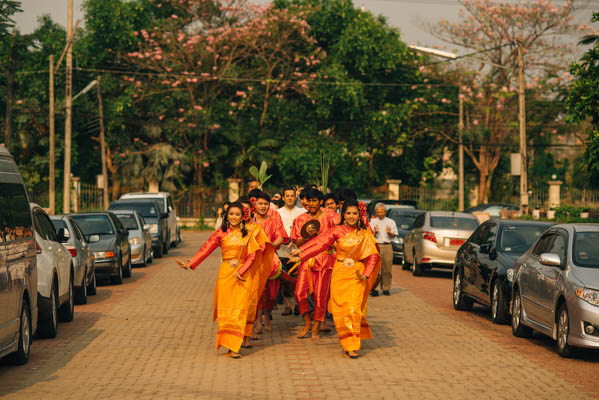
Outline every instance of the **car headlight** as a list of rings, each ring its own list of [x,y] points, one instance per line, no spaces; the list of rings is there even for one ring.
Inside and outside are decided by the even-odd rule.
[[[95,259],[112,258],[114,257],[114,253],[111,251],[107,251],[103,252],[93,252]]]
[[[576,291],[576,295],[581,299],[593,305],[598,306],[599,306],[599,291],[594,290],[585,288],[578,288]]]
[[[151,224],[150,229],[150,233],[153,234],[157,234],[158,232],[158,225],[156,224]]]
[[[129,243],[132,245],[136,245],[140,243],[140,238],[136,237],[129,239]]]
[[[509,282],[513,282],[514,274],[514,269],[511,268],[507,270],[507,279]]]

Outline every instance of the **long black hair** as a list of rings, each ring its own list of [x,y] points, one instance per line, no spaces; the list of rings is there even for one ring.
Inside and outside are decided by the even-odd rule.
[[[223,220],[221,228],[223,232],[227,231],[229,227],[228,215],[231,209],[234,208],[238,208],[241,212],[242,217],[241,224],[240,223],[242,235],[244,237],[246,236],[248,232],[243,219],[244,212],[244,208],[242,204],[239,202],[232,202],[229,206],[223,218]]]
[[[360,214],[360,206],[358,201],[353,199],[349,199],[344,202],[341,212],[341,220],[339,224],[340,225],[344,225],[345,223],[345,219],[344,215],[348,207],[356,207],[358,210],[358,229],[365,229],[367,228]]]

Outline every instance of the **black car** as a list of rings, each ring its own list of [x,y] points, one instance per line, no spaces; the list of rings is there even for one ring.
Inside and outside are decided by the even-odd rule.
[[[419,210],[395,208],[387,209],[387,216],[395,221],[398,230],[398,234],[391,242],[393,250],[393,263],[398,264],[402,263],[403,255],[403,242],[405,237],[412,227],[413,223],[418,216],[422,215],[425,211]],[[402,269],[407,269],[408,267],[404,265]]]
[[[507,323],[509,319],[509,306],[511,298],[514,262],[528,250],[551,224],[544,222],[540,222],[492,219],[479,226],[457,252],[455,265],[453,271],[453,305],[456,310],[470,310],[474,302],[491,308],[491,317],[493,322],[499,324]]]
[[[158,200],[146,199],[129,199],[125,200],[120,200],[112,202],[109,207],[109,211],[118,210],[134,210],[138,212],[150,226],[150,233],[152,240],[152,246],[155,258],[161,258],[163,254],[167,254],[170,246],[168,235],[168,214],[162,212]]]
[[[90,249],[93,253],[95,261],[96,278],[110,278],[113,284],[121,284],[123,281],[123,277],[131,277],[131,251],[128,239],[129,234],[117,217],[111,212],[97,212],[91,213],[72,214],[72,217],[83,233]]]

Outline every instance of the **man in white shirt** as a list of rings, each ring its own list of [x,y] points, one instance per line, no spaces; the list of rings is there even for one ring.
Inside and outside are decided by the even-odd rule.
[[[378,203],[375,207],[376,218],[372,219],[370,224],[380,248],[381,266],[381,276],[380,285],[384,295],[389,296],[391,287],[392,277],[393,251],[391,241],[398,233],[397,227],[395,221],[386,216],[386,206],[382,203]],[[375,286],[371,291],[371,296],[378,296],[378,291]]]
[[[290,235],[293,222],[299,215],[303,214],[304,210],[295,206],[297,198],[295,189],[291,187],[283,189],[283,198],[285,205],[281,208],[276,210],[280,215],[287,235]],[[295,289],[291,283],[281,280],[281,284],[285,305],[285,309],[282,315],[292,315],[291,300],[294,296]],[[291,267],[288,263],[289,257],[288,251],[293,250],[293,242],[291,242],[289,246],[281,246],[278,251],[278,255],[282,263],[283,267],[286,272]]]

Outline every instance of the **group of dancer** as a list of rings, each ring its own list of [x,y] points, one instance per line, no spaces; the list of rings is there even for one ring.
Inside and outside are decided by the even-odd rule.
[[[370,339],[372,334],[366,319],[366,309],[368,294],[375,284],[380,270],[380,251],[369,224],[364,203],[359,203],[353,189],[343,189],[337,195],[325,195],[313,184],[303,188],[300,194],[302,208],[295,207],[296,193],[295,188],[285,188],[282,193],[283,208],[278,208],[266,192],[255,189],[228,205],[216,230],[190,261],[175,260],[182,268],[194,270],[217,248],[221,247],[222,259],[215,286],[213,319],[218,321],[216,348],[225,347],[231,358],[240,358],[240,347],[249,348],[262,330],[272,330],[270,319],[281,287],[285,303],[284,315],[292,314],[290,296],[294,295],[299,313],[303,316],[304,324],[297,337],[319,339],[321,332],[331,330],[326,327],[325,316],[328,310],[332,317],[344,354],[350,358],[357,358],[361,340]]]

